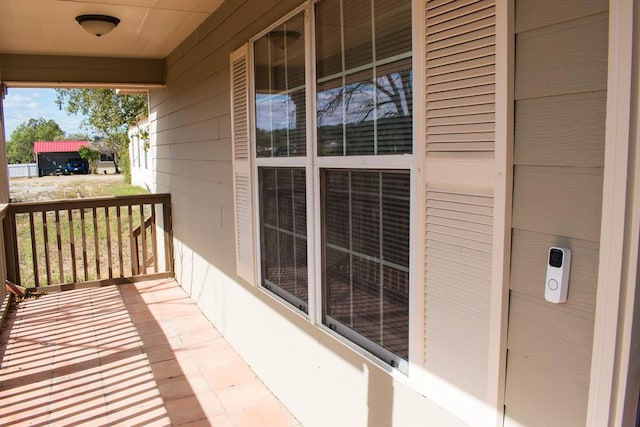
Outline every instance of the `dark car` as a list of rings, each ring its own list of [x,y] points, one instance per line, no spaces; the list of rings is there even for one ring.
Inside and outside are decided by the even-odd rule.
[[[72,158],[67,161],[65,173],[70,174],[87,174],[89,171],[88,164],[85,159],[77,158]]]

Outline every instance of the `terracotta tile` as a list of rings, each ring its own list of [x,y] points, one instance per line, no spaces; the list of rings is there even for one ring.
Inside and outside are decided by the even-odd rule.
[[[160,397],[153,396],[143,399],[131,400],[133,399],[123,399],[114,402],[107,405],[110,423],[110,425],[124,425],[128,426],[135,425],[144,425],[164,420],[167,423],[169,423],[164,403]]]
[[[201,370],[203,371],[215,368],[225,367],[243,362],[239,355],[231,348],[227,348],[219,350],[213,350],[206,348],[192,351],[188,351],[188,352]]]
[[[166,409],[173,424],[176,425],[202,420],[207,418],[205,413],[198,400],[195,396],[189,396],[181,398],[165,401]]]
[[[185,374],[181,368],[180,365],[176,359],[171,360],[158,362],[150,364],[150,367],[156,381],[181,376]]]
[[[133,425],[212,425],[219,427],[240,425],[283,426],[297,425],[296,421],[277,401],[174,281],[158,280],[136,284],[71,291],[45,296],[39,300],[29,301],[16,311],[10,334],[0,334],[0,347],[5,347],[3,364],[0,370],[0,424],[31,423],[50,424]]]
[[[185,376],[175,377],[157,381],[158,388],[162,397],[165,401],[194,395],[195,393],[191,385]]]
[[[169,344],[169,340],[165,333],[159,330],[146,334],[140,336],[140,340],[144,348],[148,348],[163,345]]]
[[[48,425],[48,421],[50,416],[48,409],[43,408],[39,410],[26,412],[20,412],[8,415],[0,415],[0,425],[6,426],[37,425],[43,426]]]
[[[244,407],[236,411],[230,411],[229,415],[232,419],[237,427],[253,427],[257,426],[266,427],[287,427],[299,425],[294,417],[284,407],[280,402],[274,399],[270,401]]]
[[[155,426],[161,427],[172,426],[171,422],[167,415],[164,407],[153,407],[151,408],[140,408],[136,411],[134,410],[129,414],[125,414],[117,413],[109,415],[109,427],[129,427],[134,426],[157,427]]]
[[[175,359],[174,349],[170,345],[164,344],[166,345],[160,345],[148,348],[145,348],[145,352],[150,364],[153,363]]]
[[[212,389],[216,389],[243,384],[254,380],[257,378],[254,372],[244,363],[236,363],[236,364],[210,369],[202,372],[202,374]]]
[[[209,418],[210,424],[211,426],[218,427],[235,427],[233,422],[231,418],[227,415],[225,414],[226,415],[221,415],[213,417],[214,418]]]
[[[215,390],[221,404],[227,408],[231,408],[273,398],[272,394],[260,380],[256,379],[236,386],[231,386]]]
[[[209,419],[226,413],[225,409],[220,402],[216,394],[210,390],[206,392],[201,392],[196,394],[196,398],[197,398],[199,402],[201,407]]]
[[[105,399],[106,403],[109,408],[117,408],[132,407],[145,404],[159,399],[162,400],[156,385],[157,384],[149,382],[150,383],[142,383],[134,386],[115,388],[109,391],[105,391]]]

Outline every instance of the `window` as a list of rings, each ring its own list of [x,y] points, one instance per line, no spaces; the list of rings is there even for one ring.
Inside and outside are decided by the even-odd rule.
[[[389,2],[382,0],[322,0],[304,7],[252,41],[252,68],[246,75],[252,84],[250,98],[254,118],[252,144],[255,226],[259,240],[257,258],[259,286],[390,364],[405,371],[409,353],[410,215],[413,153],[411,2],[407,0]],[[243,86],[237,83],[239,77],[244,79],[244,62],[234,62],[234,107],[242,106]],[[306,48],[311,26],[315,27],[314,58]],[[313,69],[316,80],[311,86],[308,76]],[[240,110],[235,116],[245,118]],[[314,22],[305,18],[314,15]]]
[[[265,287],[304,312],[308,311],[308,293],[306,195],[306,107],[304,14],[299,13],[255,41],[253,48],[254,56],[255,153],[258,168],[261,286]]]
[[[264,167],[259,169],[260,201],[260,242],[262,285],[290,302],[303,311],[307,311],[308,278],[307,261],[306,181],[304,168],[270,168]]]
[[[396,362],[395,356],[408,360],[409,252],[409,173],[401,171],[323,170],[321,178],[323,200],[322,228],[322,258],[325,322],[333,329],[350,336],[352,331],[364,337],[377,347],[376,353],[383,355],[385,360]]]

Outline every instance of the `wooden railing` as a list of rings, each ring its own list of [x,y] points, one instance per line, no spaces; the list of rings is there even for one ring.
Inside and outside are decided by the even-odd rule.
[[[10,204],[4,221],[7,279],[26,287],[65,286],[81,283],[120,283],[144,278],[173,276],[173,261],[170,194],[146,194],[142,195]]]

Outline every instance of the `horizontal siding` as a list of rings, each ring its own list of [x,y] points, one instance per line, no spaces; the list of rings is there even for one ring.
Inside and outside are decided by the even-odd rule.
[[[447,153],[493,152],[495,144],[495,9],[493,1],[466,1],[460,0],[449,2],[427,1],[426,20],[426,101],[427,106],[426,129],[427,153]]]
[[[608,17],[606,0],[520,0],[516,2],[514,173],[509,323],[507,342],[507,373],[505,395],[505,426],[583,426],[586,420],[598,272],[606,109]],[[552,246],[568,247],[573,251],[567,302],[560,304],[549,303],[544,298],[548,250]]]
[[[515,25],[516,33],[521,33],[559,23],[573,20],[608,11],[608,0],[565,0],[561,1],[555,0],[518,0],[516,3],[516,14]]]
[[[517,35],[516,40],[516,64],[515,99],[519,99],[552,96],[593,91],[605,91],[607,70],[607,40],[605,36],[608,30],[608,13],[600,14]]]
[[[596,291],[599,255],[599,243],[515,229],[512,235],[512,256],[510,289],[520,294],[535,298],[541,305],[546,305],[544,298],[544,284],[546,277],[547,251],[552,246],[568,247],[572,249],[572,263],[568,297],[567,302],[558,307],[577,316],[593,320],[595,312]]]
[[[604,167],[604,143],[606,100],[606,92],[587,93],[521,100],[517,104],[515,119],[518,124],[515,131],[514,160],[515,165],[533,165],[579,167]]]
[[[577,427],[585,425],[586,417],[588,390],[582,384],[576,383],[570,377],[560,373],[551,371],[542,366],[530,361],[527,356],[513,351],[508,351],[508,361],[505,404],[505,427]]]
[[[593,338],[593,324],[592,320],[577,316],[560,305],[545,304],[538,300],[512,291],[510,300],[511,314],[509,318],[510,326],[508,335],[509,351],[525,355],[530,363],[534,363],[555,374],[563,374],[569,377],[576,383],[588,389],[589,384],[592,342]],[[544,279],[541,283],[544,287]]]
[[[600,237],[600,230],[602,195],[602,170],[598,168],[560,168],[537,166],[517,166],[514,175],[513,228],[597,242]]]
[[[475,193],[467,188],[460,188],[458,192],[437,191],[430,187],[426,194],[425,291],[425,362],[426,369],[474,396],[484,399],[487,385],[487,352],[492,249],[493,199],[484,192]]]

